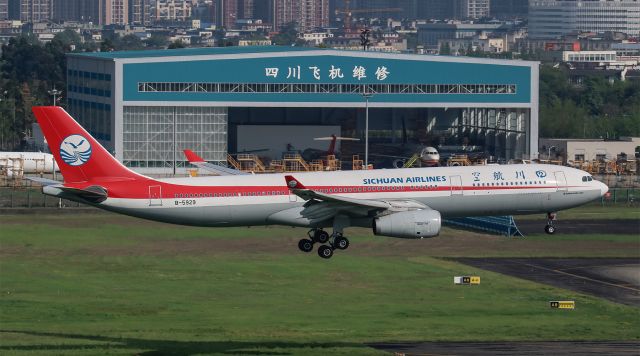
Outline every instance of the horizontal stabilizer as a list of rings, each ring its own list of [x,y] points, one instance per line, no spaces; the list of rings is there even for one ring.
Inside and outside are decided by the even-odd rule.
[[[87,202],[97,204],[106,200],[108,196],[106,189],[100,186],[90,186],[82,189],[62,186],[64,185],[47,185],[42,187],[42,192],[47,195],[55,196],[61,198],[82,202]]]

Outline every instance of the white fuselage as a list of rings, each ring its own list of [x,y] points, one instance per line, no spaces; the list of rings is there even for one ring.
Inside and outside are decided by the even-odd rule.
[[[59,169],[52,154],[37,152],[0,152],[0,166],[8,171],[8,173],[15,173],[16,175],[20,173],[52,173],[54,170],[59,171]]]
[[[404,200],[417,201],[441,213],[443,217],[522,214],[552,212],[577,206],[601,197],[608,189],[603,183],[590,179],[588,173],[568,167],[550,165],[526,164],[518,165],[419,168],[380,170],[299,173],[291,174],[309,189],[324,193],[348,198],[391,201]],[[305,201],[290,192],[285,183],[285,174],[264,174],[258,175],[183,178],[176,178],[107,186],[108,198],[97,206],[105,209],[154,220],[196,226],[241,226],[278,224],[298,226],[311,226],[310,221],[300,215]],[[368,226],[371,219],[363,219],[353,225]]]

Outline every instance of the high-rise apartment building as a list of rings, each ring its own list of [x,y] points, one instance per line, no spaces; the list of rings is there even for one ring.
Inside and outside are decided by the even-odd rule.
[[[101,18],[100,13],[101,6],[100,5],[101,0],[53,0],[53,13],[52,18],[56,21],[74,21],[100,23]]]
[[[274,26],[276,30],[288,23],[294,22],[298,24],[299,31],[303,32],[315,29],[321,27],[327,27],[329,24],[329,0],[275,0],[274,11]]]
[[[129,20],[128,12],[129,8],[129,0],[101,0],[101,25],[109,25],[113,24],[122,25],[127,24]]]
[[[20,4],[21,0],[9,0],[7,1],[8,7],[8,19],[11,20],[19,20],[20,18]]]
[[[51,4],[52,0],[20,0],[20,20],[23,22],[41,22],[46,21],[51,19],[52,12],[52,8]]]
[[[155,21],[185,21],[191,18],[194,5],[198,0],[156,0],[155,7]]]
[[[129,24],[136,25],[149,25],[151,22],[151,0],[129,0],[129,8],[128,12],[129,18]]]
[[[490,16],[490,0],[454,0],[457,12],[456,17],[460,19],[477,19]]]
[[[454,17],[454,10],[456,7],[454,3],[458,0],[420,0],[417,4],[417,18],[422,19],[450,19]]]
[[[238,18],[241,19],[253,19],[254,17],[254,0],[237,0],[238,12]],[[263,0],[256,0],[259,1],[265,1]]]
[[[217,0],[216,9],[216,22],[219,27],[223,27],[229,29],[235,28],[236,22],[239,18],[238,7],[238,2],[243,0]]]
[[[622,32],[635,37],[640,36],[640,0],[530,0],[529,7],[529,37],[541,39],[552,39],[576,32],[605,32],[609,31]]]
[[[7,20],[9,15],[9,11],[8,10],[9,6],[8,4],[8,0],[0,0],[0,20]]]
[[[254,1],[253,12],[253,19],[260,19],[268,23],[273,23],[274,17],[274,0],[258,0]]]
[[[528,14],[528,0],[491,0],[490,7],[491,7],[490,12],[492,16],[499,18],[503,18],[524,17]]]

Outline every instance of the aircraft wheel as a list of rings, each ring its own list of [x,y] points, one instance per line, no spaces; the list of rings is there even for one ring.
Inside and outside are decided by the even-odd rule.
[[[340,236],[335,239],[334,244],[336,248],[341,250],[345,250],[349,247],[350,243],[348,239],[344,237]]]
[[[553,225],[546,225],[545,228],[545,232],[550,235],[554,234],[556,229],[555,228]]]
[[[323,244],[327,242],[329,239],[329,235],[326,231],[322,230],[316,230],[314,234],[314,240],[319,243]]]
[[[299,249],[304,252],[308,253],[312,251],[313,249],[313,241],[309,239],[301,239],[298,244]]]
[[[318,248],[318,255],[323,258],[326,259],[328,259],[332,257],[333,255],[333,250],[330,246],[324,245],[323,245]]]

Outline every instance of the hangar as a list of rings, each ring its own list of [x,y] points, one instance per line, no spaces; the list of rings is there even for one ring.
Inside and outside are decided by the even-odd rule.
[[[330,49],[266,46],[262,47],[235,47],[69,54],[67,71],[67,110],[120,160],[133,169],[148,174],[169,174],[187,166],[181,149],[192,148],[209,161],[226,162],[227,153],[270,146],[275,142],[290,146],[294,141],[328,133],[351,137],[363,138],[368,105],[370,144],[416,144],[465,150],[472,148],[502,160],[530,158],[538,153],[538,62],[334,50]]]

